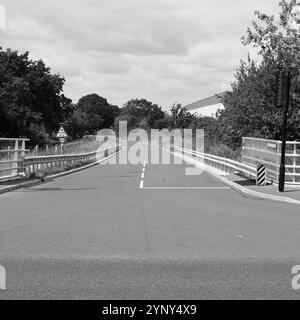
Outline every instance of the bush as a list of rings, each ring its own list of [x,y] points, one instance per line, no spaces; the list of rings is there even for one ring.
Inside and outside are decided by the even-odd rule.
[[[230,159],[236,160],[240,160],[241,153],[241,149],[235,150],[232,149],[226,145],[222,144],[218,144],[216,145],[212,145],[208,147],[206,152],[213,155]]]

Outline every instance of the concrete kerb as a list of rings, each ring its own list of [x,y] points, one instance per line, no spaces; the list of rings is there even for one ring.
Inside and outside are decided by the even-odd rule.
[[[100,164],[106,161],[120,153],[120,151],[124,150],[125,149],[120,149],[119,151],[105,158],[87,165],[77,168],[62,172],[57,174],[46,176],[43,182],[41,179],[37,179],[29,182],[26,182],[11,186],[0,189],[0,194],[13,191],[24,188],[28,188],[43,184],[49,182],[54,179],[66,176],[92,167]]]
[[[264,193],[249,189],[234,182],[228,179],[224,176],[221,176],[221,174],[216,172],[216,170],[214,170],[210,169],[207,165],[204,165],[200,163],[196,160],[189,157],[176,152],[174,152],[174,155],[181,157],[187,162],[193,164],[209,173],[220,180],[234,190],[244,195],[251,196],[262,199],[270,200],[300,205],[300,201],[291,198]]]

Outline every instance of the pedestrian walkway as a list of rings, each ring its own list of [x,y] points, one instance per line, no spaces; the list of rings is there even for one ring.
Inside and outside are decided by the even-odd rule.
[[[272,184],[264,186],[260,186],[256,185],[256,181],[254,180],[248,180],[243,177],[240,176],[235,174],[231,174],[226,176],[226,178],[235,183],[250,190],[271,195],[280,196],[288,198],[291,198],[300,201],[300,185],[298,186],[290,186],[286,185],[285,187],[285,191],[281,194],[278,190],[278,186],[274,184]]]

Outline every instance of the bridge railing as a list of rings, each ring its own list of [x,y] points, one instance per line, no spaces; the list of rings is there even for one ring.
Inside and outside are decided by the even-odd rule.
[[[198,158],[205,164],[209,166],[214,167],[223,171],[233,173],[237,172],[249,178],[256,179],[257,171],[257,165],[262,164],[266,166],[267,181],[275,183],[278,183],[279,169],[281,154],[281,142],[271,140],[248,138],[244,138],[244,144],[243,149],[242,162],[237,161],[209,154],[199,152],[188,149],[183,149],[174,147],[175,151],[183,152]],[[286,183],[290,185],[300,185],[300,142],[291,142],[287,142],[286,165]]]
[[[71,154],[66,154],[42,156],[25,156],[30,152],[26,148],[26,141],[30,141],[27,139],[16,139],[0,138],[0,181],[5,181],[8,179],[29,175],[35,172],[42,171],[46,171],[50,169],[63,168],[61,167],[68,168],[77,167],[103,159],[114,153],[118,152],[120,149],[119,145],[103,148],[89,153]]]
[[[243,140],[243,146],[242,159],[243,163],[254,166],[261,164],[265,165],[266,169],[267,179],[275,183],[278,183],[279,172],[279,168],[281,160],[281,141],[273,140],[261,139],[244,137]],[[285,158],[286,162],[286,183],[293,184],[300,184],[300,142],[296,141],[287,141]]]
[[[232,173],[240,173],[250,179],[252,178],[255,179],[256,177],[257,172],[256,167],[252,166],[233,160],[205,153],[199,152],[193,150],[175,147],[173,149],[179,152],[183,152],[184,154],[191,155],[194,157],[196,157],[206,165],[210,166],[225,172]]]
[[[23,162],[25,155],[28,151],[26,148],[26,141],[30,141],[28,139],[6,138],[0,138],[0,180],[6,179],[20,175],[22,175],[24,171],[23,168]]]
[[[110,148],[104,148],[93,152],[81,154],[70,154],[46,156],[36,156],[26,157],[24,160],[24,166],[25,174],[28,175],[32,173],[40,170],[44,170],[62,167],[63,166],[68,167],[74,167],[78,165],[83,165],[97,161],[105,158],[114,153],[119,151],[120,146],[114,146]]]

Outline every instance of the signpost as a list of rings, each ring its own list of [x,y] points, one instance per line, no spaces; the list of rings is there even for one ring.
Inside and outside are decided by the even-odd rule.
[[[284,70],[280,67],[277,73],[276,82],[277,80],[276,88],[277,86],[276,99],[276,105],[282,109],[283,118],[281,134],[282,139],[281,150],[281,161],[279,171],[279,192],[284,192],[285,182],[285,158],[286,148],[287,114],[290,102],[290,98],[291,76],[291,72]]]
[[[275,102],[276,106],[282,108],[283,114],[282,128],[281,161],[279,171],[279,192],[284,192],[285,184],[285,155],[286,151],[287,121],[287,114],[290,103],[291,77],[291,73],[292,67],[284,69],[282,68],[282,64],[276,71],[276,93]],[[289,22],[289,26],[290,30],[300,33],[300,3],[297,3],[292,10],[291,14],[291,18]]]
[[[64,128],[63,127],[62,123],[61,126],[57,134],[57,138],[60,140],[61,146],[61,152],[63,152],[63,146],[66,141],[66,140],[68,136]]]

